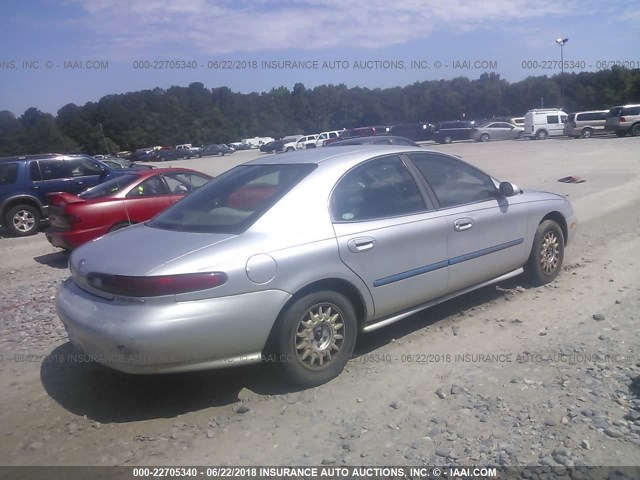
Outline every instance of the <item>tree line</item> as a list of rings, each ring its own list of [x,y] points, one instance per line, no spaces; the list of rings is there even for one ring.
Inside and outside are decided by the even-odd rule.
[[[640,69],[613,68],[606,70],[549,76],[532,76],[512,84],[495,73],[484,73],[478,79],[459,78],[418,82],[402,87],[375,89],[337,85],[323,85],[309,89],[299,82],[290,90],[282,86],[263,93],[237,93],[226,87],[208,89],[200,82],[191,83],[188,87],[177,86],[106,96],[82,106],[67,104],[54,116],[31,107],[18,117],[8,111],[0,111],[0,156],[53,152],[111,153],[154,145],[227,143],[254,136],[280,136],[370,125],[389,125],[422,121],[433,123],[445,120],[490,118],[496,116],[523,116],[528,109],[543,107],[563,107],[567,112],[594,109],[606,109],[612,106],[640,101]]]

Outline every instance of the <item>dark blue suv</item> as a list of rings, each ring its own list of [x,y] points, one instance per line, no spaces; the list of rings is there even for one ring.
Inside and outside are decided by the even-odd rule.
[[[39,232],[40,221],[48,216],[48,203],[47,193],[63,191],[76,194],[112,178],[127,173],[127,170],[116,170],[87,155],[40,154],[24,156],[0,158],[0,223],[14,236],[27,236]]]

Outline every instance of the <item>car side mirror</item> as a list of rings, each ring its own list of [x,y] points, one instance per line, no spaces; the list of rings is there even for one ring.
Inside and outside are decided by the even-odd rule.
[[[502,196],[506,197],[510,197],[515,195],[520,192],[520,190],[516,185],[509,182],[501,182],[499,185],[499,191]]]

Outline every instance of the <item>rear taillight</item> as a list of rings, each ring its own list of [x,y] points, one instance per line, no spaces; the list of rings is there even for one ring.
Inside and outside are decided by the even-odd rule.
[[[620,123],[626,122],[626,121],[625,117],[620,117]]]
[[[219,286],[225,283],[227,279],[227,274],[220,272],[214,272],[153,276],[144,276],[140,277],[92,273],[87,274],[87,282],[96,289],[117,295],[136,297],[149,297],[179,294],[209,289]]]

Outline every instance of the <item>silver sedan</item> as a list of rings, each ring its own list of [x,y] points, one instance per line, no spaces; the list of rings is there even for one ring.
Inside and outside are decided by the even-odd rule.
[[[498,140],[516,139],[522,137],[523,128],[506,122],[489,122],[478,126],[473,129],[470,134],[471,138],[477,141],[486,142],[493,139]]]
[[[57,292],[56,307],[73,344],[97,362],[128,373],[162,373],[214,368],[261,361],[274,362],[290,381],[306,386],[320,385],[338,375],[351,356],[357,335],[391,324],[421,310],[467,292],[524,273],[534,286],[552,281],[560,273],[565,247],[576,231],[576,218],[566,197],[550,193],[521,190],[510,182],[502,182],[455,157],[410,146],[358,146],[294,152],[284,160],[280,157],[262,158],[231,169],[146,223],[114,232],[78,248],[70,257],[71,276]]]

